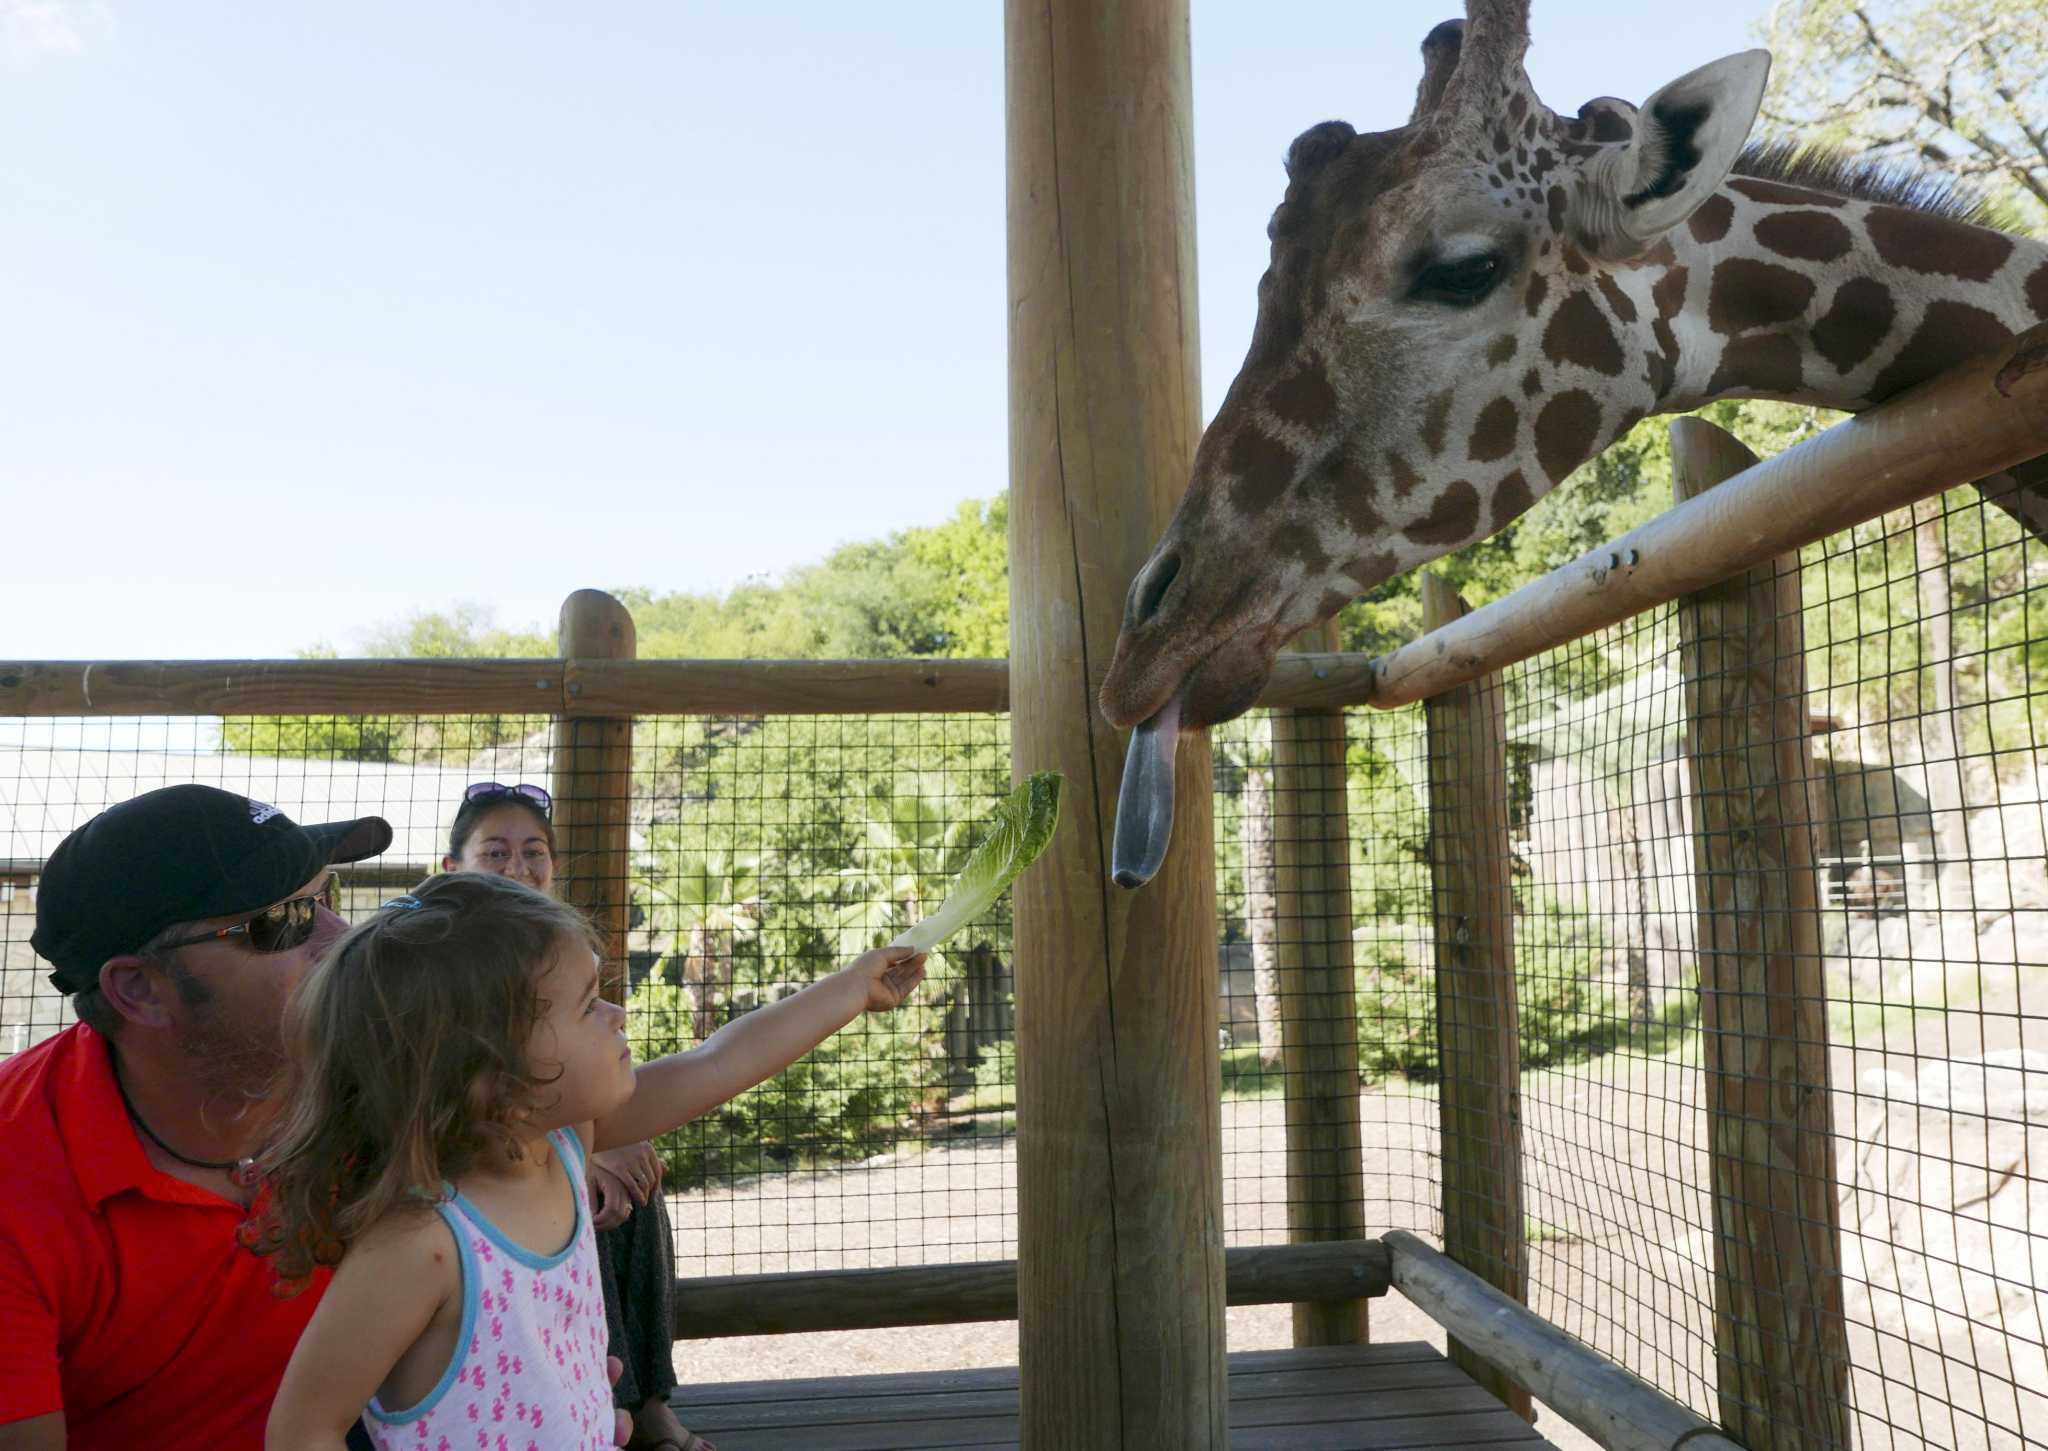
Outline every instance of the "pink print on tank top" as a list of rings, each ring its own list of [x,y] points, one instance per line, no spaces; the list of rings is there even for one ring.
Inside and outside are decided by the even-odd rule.
[[[592,1228],[588,1219],[581,1147],[570,1134],[551,1134],[576,1198],[576,1230],[562,1251],[541,1257],[512,1243],[459,1193],[435,1206],[458,1242],[465,1300],[459,1352],[433,1391],[416,1406],[392,1414],[372,1401],[364,1423],[379,1451],[607,1451],[613,1444],[614,1415],[605,1364],[608,1338]]]

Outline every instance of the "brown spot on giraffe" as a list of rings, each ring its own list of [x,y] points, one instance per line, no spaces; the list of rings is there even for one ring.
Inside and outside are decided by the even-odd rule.
[[[1680,344],[1671,323],[1683,308],[1689,277],[1689,268],[1673,265],[1652,285],[1651,300],[1656,312],[1652,327],[1653,334],[1663,355],[1666,375],[1665,390],[1669,388],[1680,353]]]
[[[1632,323],[1637,315],[1637,309],[1633,300],[1619,286],[1607,272],[1601,272],[1598,277],[1598,285],[1610,311],[1623,323]]]
[[[1388,551],[1383,551],[1348,565],[1342,572],[1348,578],[1361,590],[1370,589],[1400,572],[1399,563],[1395,555]]]
[[[1514,449],[1519,418],[1515,405],[1505,397],[1492,400],[1480,411],[1468,443],[1469,456],[1475,461],[1488,462],[1507,457]]]
[[[1266,402],[1276,417],[1310,430],[1322,429],[1336,414],[1339,400],[1321,363],[1312,359],[1299,364],[1270,391]]]
[[[1688,220],[1688,227],[1695,242],[1709,244],[1721,240],[1728,232],[1732,224],[1734,205],[1728,198],[1717,193],[1697,207]]]
[[[1812,335],[1817,351],[1842,375],[1866,362],[1892,330],[1896,309],[1890,288],[1872,278],[1854,278],[1844,283],[1836,293],[1826,314],[1813,326]]]
[[[1492,531],[1497,532],[1529,509],[1534,502],[1533,493],[1520,470],[1511,472],[1494,487],[1492,503]]]
[[[1410,541],[1426,547],[1457,545],[1477,534],[1480,500],[1477,492],[1469,481],[1461,479],[1450,483],[1435,500],[1427,514],[1404,528],[1403,532]]]
[[[1449,410],[1454,400],[1454,389],[1445,389],[1434,396],[1425,407],[1423,418],[1422,440],[1429,454],[1433,457],[1442,453]]]
[[[1523,119],[1527,109],[1527,98],[1518,91],[1510,101],[1507,114],[1510,123],[1518,123]]]
[[[1732,339],[1725,347],[1708,389],[1710,395],[1736,390],[1769,394],[1785,394],[1797,391],[1801,381],[1801,350],[1795,338],[1783,333],[1764,333]]]
[[[1535,439],[1538,462],[1551,483],[1560,482],[1591,454],[1598,432],[1601,409],[1592,395],[1582,390],[1570,390],[1556,396],[1544,405],[1535,423]]]
[[[1375,538],[1385,533],[1386,523],[1375,506],[1370,487],[1360,480],[1355,487],[1337,489],[1336,495],[1345,524],[1359,538]]]
[[[1915,272],[1953,276],[1973,283],[1990,280],[2013,252],[2013,239],[1985,229],[1959,225],[1953,220],[1903,208],[1881,206],[1873,208],[1865,219],[1865,227],[1880,256],[1889,263]]]
[[[1525,372],[1521,386],[1526,396],[1534,397],[1542,392],[1542,380],[1539,371],[1534,367]]]
[[[1485,356],[1488,367],[1499,367],[1511,360],[1517,351],[1519,339],[1516,334],[1508,333],[1502,335],[1489,345]]]
[[[1760,178],[1737,175],[1729,178],[1728,188],[1753,200],[1771,205],[1812,206],[1838,209],[1847,204],[1843,198],[1801,187],[1791,186]]]
[[[1547,296],[1548,282],[1543,273],[1533,273],[1530,278],[1525,295],[1525,305],[1528,316],[1533,318],[1538,315]]]
[[[1549,224],[1552,232],[1561,234],[1569,197],[1562,186],[1553,186],[1548,189],[1546,200]]]
[[[1389,449],[1386,455],[1389,477],[1394,497],[1397,501],[1405,498],[1421,485],[1421,477],[1402,455]]]
[[[1567,245],[1563,250],[1562,259],[1568,272],[1575,275],[1584,275],[1591,270],[1589,261],[1577,248]]]
[[[1708,324],[1715,332],[1726,335],[1789,322],[1801,316],[1813,300],[1816,285],[1804,275],[1780,265],[1746,258],[1730,258],[1717,264],[1712,275],[1708,303]]]
[[[2048,263],[2044,263],[2031,274],[2025,285],[2025,296],[2029,307],[2037,318],[2048,320]]]
[[[1771,214],[1759,220],[1754,229],[1757,242],[1768,250],[1789,258],[1826,263],[1844,255],[1853,247],[1853,237],[1848,227],[1839,219],[1825,212],[1803,209]]]
[[[1574,363],[1606,376],[1619,376],[1623,366],[1623,356],[1611,323],[1588,293],[1576,292],[1566,298],[1553,315],[1545,330],[1542,346],[1546,356],[1555,363]]]
[[[1668,394],[1675,379],[1675,370],[1671,362],[1658,352],[1646,350],[1643,355],[1645,360],[1645,379],[1655,396],[1660,400]],[[1659,320],[1658,327],[1666,326]]]
[[[1254,515],[1261,513],[1281,496],[1292,483],[1298,459],[1294,451],[1283,442],[1256,428],[1241,428],[1231,443],[1225,461],[1226,468],[1234,476],[1230,488],[1231,505],[1241,514]]]
[[[1868,395],[1873,402],[1881,400],[1911,385],[1999,345],[2011,336],[2011,330],[1995,315],[1970,305],[1940,299],[1929,305],[1921,323],[1900,352],[1882,371],[1872,384]]]
[[[1330,561],[1322,547],[1316,531],[1306,523],[1294,521],[1284,525],[1273,534],[1271,547],[1276,557],[1298,559],[1311,576],[1320,575],[1328,569]]]

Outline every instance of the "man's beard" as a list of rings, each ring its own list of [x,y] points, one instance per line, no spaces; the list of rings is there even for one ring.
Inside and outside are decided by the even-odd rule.
[[[227,1107],[231,1117],[238,1118],[248,1109],[267,1100],[279,1087],[286,1064],[279,1024],[256,1038],[224,1021],[217,996],[201,982],[175,967],[172,973],[175,988],[188,1013],[180,1034],[180,1046],[192,1080],[207,1104]]]

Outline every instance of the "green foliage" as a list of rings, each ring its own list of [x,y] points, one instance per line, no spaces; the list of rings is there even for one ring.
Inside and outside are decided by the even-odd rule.
[[[781,584],[748,583],[721,595],[628,589],[617,592],[634,614],[641,656],[648,658],[805,658],[1000,657],[1008,653],[1007,499],[1000,495],[989,501],[966,501],[941,525],[898,532],[884,539],[842,546],[820,563],[795,571]]]
[[[658,1144],[675,1189],[698,1188],[714,1180],[784,1168],[801,1168],[867,1157],[896,1143],[920,1101],[924,1088],[918,1057],[886,1017],[870,1017],[830,1040],[780,1074],[666,1136]],[[638,1057],[643,1060],[694,1047],[691,1003],[681,987],[649,982],[633,994],[627,1005]]]
[[[1995,220],[2039,233],[2048,228],[2048,139],[2040,120],[2048,111],[2048,11],[2034,0],[1783,0],[1757,29],[1775,57],[1763,121],[1782,134],[1880,159],[1933,169],[1981,187],[2003,214]]]

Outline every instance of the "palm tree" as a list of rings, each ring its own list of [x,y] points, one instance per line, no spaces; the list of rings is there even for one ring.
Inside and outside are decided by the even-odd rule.
[[[944,777],[919,775],[903,783],[876,783],[862,803],[863,845],[858,864],[840,875],[863,881],[869,900],[843,913],[841,927],[864,930],[871,920],[871,906],[881,903],[891,935],[912,925],[941,900],[972,846],[975,823],[959,811],[960,795]],[[994,944],[978,939],[955,954],[962,967],[961,977],[933,1002],[943,1010],[936,1032],[926,1033],[928,1052],[944,1058],[947,1089],[956,1092],[972,1083],[974,1065],[984,1046],[1005,1031],[1005,1017],[1000,964]]]
[[[681,982],[693,999],[693,1033],[700,1042],[718,1027],[718,1008],[731,1000],[736,948],[741,937],[759,932],[761,926],[763,873],[761,857],[718,849],[691,859],[675,874],[650,881],[655,934],[670,934],[681,950]]]

